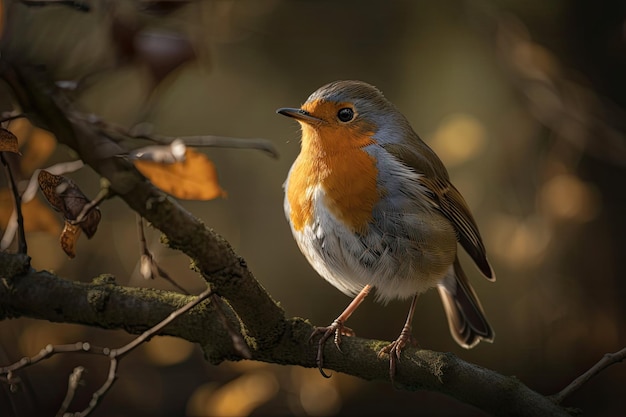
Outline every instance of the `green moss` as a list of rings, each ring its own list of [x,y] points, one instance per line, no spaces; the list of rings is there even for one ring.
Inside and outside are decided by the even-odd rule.
[[[115,285],[116,281],[115,276],[114,276],[110,274],[102,274],[92,279],[92,284],[97,285]]]

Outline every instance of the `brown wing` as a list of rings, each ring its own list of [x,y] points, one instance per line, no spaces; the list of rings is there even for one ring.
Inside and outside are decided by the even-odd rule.
[[[486,257],[486,251],[474,219],[464,199],[460,193],[450,182],[446,169],[433,151],[419,139],[416,140],[421,142],[419,149],[430,154],[428,158],[418,154],[405,145],[392,144],[384,145],[385,149],[414,171],[423,175],[420,179],[421,183],[430,191],[433,203],[454,225],[458,239],[462,246],[471,257],[484,276],[490,280],[495,280],[495,275]]]

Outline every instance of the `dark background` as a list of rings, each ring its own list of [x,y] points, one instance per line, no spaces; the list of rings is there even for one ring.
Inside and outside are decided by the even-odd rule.
[[[157,133],[169,135],[211,134],[271,139],[282,156],[276,162],[255,151],[203,149],[216,165],[229,198],[203,202],[183,202],[187,208],[228,239],[268,291],[291,314],[324,326],[335,318],[350,300],[317,276],[298,251],[282,212],[282,182],[299,150],[297,124],[275,114],[275,108],[300,105],[318,87],[335,79],[360,79],[376,85],[405,114],[419,134],[437,151],[475,214],[499,280],[492,285],[462,260],[496,332],[495,344],[481,344],[469,352],[458,347],[451,338],[435,290],[420,297],[413,332],[423,348],[453,352],[465,360],[515,377],[541,393],[553,395],[604,355],[626,346],[624,247],[625,209],[626,6],[624,2],[552,1],[340,1],[219,0],[192,2],[93,2],[88,13],[65,6],[30,7],[5,0],[2,54],[45,67],[54,79],[81,81],[74,94],[78,107],[126,127],[149,122]],[[171,338],[156,338],[122,361],[117,382],[93,416],[191,415],[482,415],[479,411],[436,393],[404,393],[381,383],[370,383],[339,374],[324,380],[316,370],[248,362],[208,365],[197,346]],[[53,270],[65,278],[88,281],[100,273],[113,273],[121,284],[170,288],[167,283],[145,281],[138,273],[139,246],[133,213],[119,199],[102,203],[103,220],[93,240],[80,239],[77,258],[68,260],[52,234],[37,232],[27,235],[34,268]],[[89,368],[76,407],[83,407],[106,375],[107,361],[78,355],[58,356],[20,373],[24,388],[14,395],[1,385],[0,408],[10,415],[54,415],[65,394],[67,377],[74,366],[84,364]],[[133,337],[123,333],[24,319],[0,322],[1,363],[36,353],[47,344],[86,340],[98,345],[120,346]],[[626,368],[621,363],[604,371],[566,401],[566,405],[583,408],[589,416],[614,416],[626,414]],[[402,326],[409,303],[393,302],[384,307],[370,300],[351,318],[350,325],[362,337],[393,340]],[[196,292],[202,287],[185,257],[161,247],[157,231],[147,233],[162,266],[186,288]],[[191,46],[193,58],[162,77],[153,55],[171,57],[161,35],[174,33],[186,41],[174,44],[173,51]],[[100,182],[88,167],[71,176],[89,196],[95,196]],[[61,145],[43,166],[74,158]],[[5,86],[0,99],[4,112],[13,108]],[[139,40],[157,39],[155,51]]]

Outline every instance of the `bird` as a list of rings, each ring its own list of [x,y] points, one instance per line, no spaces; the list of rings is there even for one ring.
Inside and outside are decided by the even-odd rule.
[[[494,332],[458,258],[458,244],[467,252],[482,275],[492,282],[496,278],[476,223],[464,198],[451,182],[446,168],[438,156],[415,132],[406,117],[375,87],[363,81],[341,80],[326,84],[311,94],[300,108],[279,108],[276,113],[295,119],[301,126],[300,151],[289,171],[284,186],[284,210],[294,238],[301,252],[318,274],[353,300],[329,326],[315,328],[310,340],[320,335],[316,360],[319,371],[325,378],[323,350],[331,336],[340,352],[342,336],[352,336],[356,333],[344,324],[370,292],[374,291],[379,302],[411,299],[407,319],[397,339],[379,351],[379,358],[389,355],[389,376],[393,382],[404,347],[414,342],[411,330],[418,296],[431,288],[438,288],[452,338],[463,348],[471,348],[482,341],[493,342]]]

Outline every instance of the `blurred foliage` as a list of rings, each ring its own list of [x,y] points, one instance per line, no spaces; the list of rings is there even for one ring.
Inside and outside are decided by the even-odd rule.
[[[449,0],[440,2],[392,1],[217,0],[194,1],[93,1],[87,11],[66,6],[3,0],[2,56],[13,61],[44,66],[61,87],[71,88],[78,109],[128,128],[148,123],[156,133],[173,136],[210,134],[273,139],[282,157],[276,162],[246,150],[202,149],[214,163],[228,198],[204,202],[185,201],[184,205],[231,242],[270,293],[290,314],[309,318],[316,324],[328,324],[349,300],[317,276],[298,251],[282,213],[282,183],[299,149],[297,126],[273,115],[276,108],[297,105],[319,86],[337,78],[361,79],[380,87],[439,154],[474,211],[499,280],[492,286],[469,271],[496,333],[495,343],[464,352],[451,340],[435,291],[420,297],[413,333],[424,348],[454,352],[467,360],[519,378],[540,393],[555,393],[609,351],[626,346],[626,269],[622,260],[626,246],[625,139],[626,8],[625,4],[559,0],[550,2]],[[314,370],[246,362],[208,366],[193,345],[157,337],[124,363],[117,383],[93,415],[107,416],[176,415],[476,415],[477,411],[436,394],[398,392],[385,384],[368,383],[338,374],[326,381]],[[87,281],[104,271],[116,275],[120,283],[171,288],[166,282],[143,280],[139,271],[140,250],[133,213],[118,200],[102,203],[102,220],[94,239],[81,241],[78,256],[70,262],[56,243],[57,237],[40,231],[26,234],[34,268],[54,269],[59,275]],[[88,366],[87,386],[80,388],[78,400],[87,403],[92,388],[102,382],[106,368],[97,358],[57,357],[23,372],[23,389],[16,394],[0,389],[0,409],[19,415],[53,415],[62,399],[69,371],[78,363]],[[131,338],[127,334],[23,319],[0,323],[2,363],[35,353],[47,344],[87,340],[113,346]],[[618,388],[626,384],[626,369],[618,364],[594,379],[566,403],[596,416],[616,416],[626,411],[626,400]],[[21,188],[34,170],[74,159],[65,147],[55,147],[51,138],[16,119],[7,126],[21,139]],[[385,307],[368,301],[349,323],[360,336],[392,340],[401,328],[408,305],[396,301]],[[190,292],[202,287],[185,258],[160,246],[158,233],[148,231],[148,244],[162,267]],[[87,167],[69,175],[87,195],[96,195],[100,181]],[[0,108],[8,113],[15,106],[6,86],[0,85]],[[1,228],[7,223],[10,198],[0,200]],[[45,220],[42,227],[57,233],[60,224]]]

